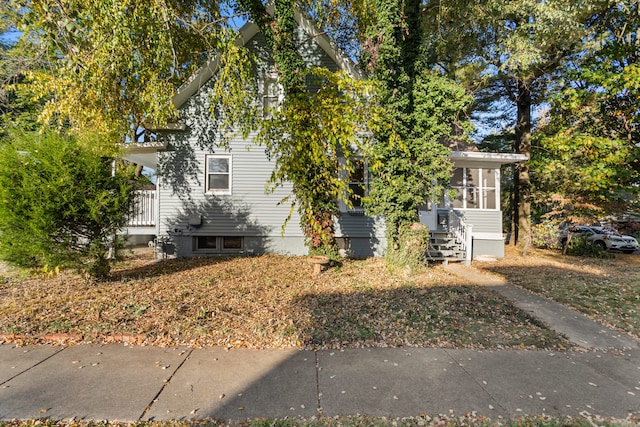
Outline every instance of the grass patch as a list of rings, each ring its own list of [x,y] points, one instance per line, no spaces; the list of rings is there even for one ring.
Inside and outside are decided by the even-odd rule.
[[[486,287],[472,286],[438,266],[408,278],[390,273],[382,259],[350,260],[317,276],[312,275],[312,266],[302,257],[265,256],[253,257],[184,259],[153,262],[148,254],[127,259],[114,269],[114,280],[95,284],[69,272],[53,278],[15,276],[0,285],[0,331],[6,340],[28,343],[43,342],[47,334],[56,333],[55,339],[59,341],[67,334],[75,341],[107,342],[115,337],[127,336],[130,341],[153,345],[181,345],[262,348],[332,348],[376,346],[491,348],[564,348],[569,344]]]

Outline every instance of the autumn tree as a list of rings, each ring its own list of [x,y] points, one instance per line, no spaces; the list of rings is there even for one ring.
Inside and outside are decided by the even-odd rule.
[[[552,99],[550,110],[545,116],[534,146],[533,180],[537,195],[536,200],[540,215],[551,215],[576,221],[589,221],[602,216],[625,211],[637,204],[637,189],[640,178],[640,147],[636,144],[640,137],[640,70],[638,44],[638,32],[640,21],[638,1],[622,1],[613,5],[600,14],[592,24],[595,36],[592,41],[592,49],[577,57],[561,81],[561,89]]]
[[[216,44],[224,42],[226,33],[220,31],[218,2],[205,0],[148,2],[144,1],[45,1],[3,0],[3,19],[12,20],[23,33],[22,40],[36,40],[50,62],[46,69],[36,69],[27,73],[28,92],[33,100],[44,100],[45,104],[40,113],[40,122],[59,127],[69,127],[77,134],[98,135],[102,145],[123,142],[126,137],[135,138],[133,134],[142,123],[159,123],[176,116],[170,100],[176,88],[202,63]]]
[[[43,57],[42,53],[38,46],[29,40],[16,40],[12,37],[0,42],[0,137],[6,136],[8,128],[15,127],[25,130],[35,130],[38,126],[37,121],[38,111],[42,106],[42,102],[36,102],[24,91],[18,90],[17,86],[24,82],[28,72],[35,70],[43,70],[47,65],[47,58]],[[16,33],[8,29],[8,35]]]
[[[515,152],[531,156],[532,108],[546,100],[555,79],[569,59],[585,49],[585,43],[593,30],[591,20],[607,7],[608,1],[596,0],[577,1],[573,0],[462,1],[454,0],[447,2],[429,2],[423,10],[429,34],[430,62],[475,92],[478,102],[500,109],[496,101],[507,101],[514,109]],[[529,244],[531,205],[531,190],[530,167],[526,161],[518,164],[514,178],[515,204],[513,225],[515,240],[525,247]]]

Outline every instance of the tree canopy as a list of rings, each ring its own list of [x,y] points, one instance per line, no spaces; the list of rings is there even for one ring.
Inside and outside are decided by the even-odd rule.
[[[593,24],[595,30],[592,49],[575,58],[569,70],[558,81],[559,90],[552,97],[549,111],[545,116],[534,146],[533,180],[536,187],[538,209],[540,214],[588,220],[637,207],[637,185],[640,181],[640,107],[640,76],[638,60],[638,29],[640,22],[638,2],[626,1],[613,5],[600,15]]]
[[[429,3],[425,10],[428,16],[430,62],[475,92],[478,111],[501,108],[495,101],[508,102],[515,113],[511,114],[515,138],[513,151],[531,157],[532,108],[546,101],[555,88],[557,78],[564,72],[565,66],[572,59],[588,50],[595,31],[593,21],[610,6],[611,2],[604,0],[502,1],[454,1]],[[516,167],[514,194],[517,207],[514,211],[513,225],[516,239],[521,235],[520,243],[527,247],[529,242],[531,207],[531,188],[529,162],[521,162]]]
[[[451,169],[442,141],[465,137],[469,114],[500,111],[511,120],[514,137],[513,151],[531,156],[534,161],[521,163],[514,174],[515,230],[527,244],[532,200],[547,196],[546,189],[563,189],[567,198],[595,197],[610,202],[622,200],[637,181],[638,101],[637,29],[638,0],[490,0],[486,1],[374,0],[295,1],[291,0],[197,0],[177,1],[110,0],[99,2],[83,0],[2,0],[2,25],[17,27],[42,60],[40,67],[24,67],[11,90],[25,101],[39,106],[39,121],[108,147],[135,138],[140,126],[171,121],[177,113],[170,99],[204,61],[218,55],[221,66],[216,84],[228,130],[257,131],[257,142],[263,144],[277,164],[270,183],[272,188],[286,181],[293,182],[292,207],[300,211],[309,247],[323,251],[333,248],[333,216],[337,211],[336,197],[348,201],[350,190],[343,177],[354,168],[350,162],[341,163],[337,158],[354,150],[368,157],[372,175],[368,212],[386,216],[392,243],[401,228],[415,219],[418,205],[441,194]],[[258,25],[270,49],[284,96],[283,104],[272,112],[272,120],[258,120],[249,98],[256,94],[247,82],[254,58],[236,42],[238,25],[249,19]],[[314,17],[327,36],[359,64],[365,79],[308,67],[300,54],[295,36],[297,10]],[[566,174],[548,173],[553,165],[566,165],[588,146],[603,152],[616,148],[625,159],[594,156],[588,165],[579,162]],[[310,93],[305,82],[311,74],[324,83],[316,93]],[[536,127],[533,110],[547,105],[545,120]],[[615,181],[614,193],[593,190]],[[582,193],[570,190],[570,180],[579,180]],[[585,174],[598,165],[610,172]],[[588,178],[602,177],[596,186]]]
[[[60,127],[69,126],[79,133],[88,130],[102,134],[105,141],[120,142],[141,124],[163,122],[176,115],[171,100],[177,86],[193,73],[217,45],[225,42],[229,36],[223,27],[220,15],[219,2],[206,0],[149,2],[145,1],[87,1],[81,0],[45,1],[3,0],[5,13],[13,12],[13,16],[8,16],[23,33],[23,39],[35,41],[49,62],[47,68],[27,71],[28,85],[24,88],[33,99],[46,101],[40,113],[41,122]]]

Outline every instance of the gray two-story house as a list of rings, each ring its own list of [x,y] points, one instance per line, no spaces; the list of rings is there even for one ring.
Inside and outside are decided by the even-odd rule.
[[[185,257],[224,254],[277,253],[281,254],[304,255],[307,251],[297,212],[281,200],[291,192],[291,185],[284,185],[273,192],[265,190],[274,166],[262,148],[253,143],[253,137],[232,136],[226,145],[220,143],[220,129],[212,111],[212,83],[219,66],[218,58],[214,58],[177,91],[173,101],[179,112],[179,121],[157,128],[157,142],[131,144],[125,158],[157,171],[156,189],[141,193],[138,212],[126,232],[130,235],[157,236],[169,253]],[[484,153],[469,151],[451,151],[455,169],[451,186],[458,191],[455,200],[446,199],[438,206],[427,201],[419,214],[420,221],[434,232],[439,231],[457,244],[457,254],[447,252],[447,245],[443,244],[442,257],[457,256],[468,259],[473,255],[503,256],[502,215],[500,208],[500,165],[524,160],[524,156],[502,153]],[[339,244],[344,253],[355,257],[382,256],[386,248],[384,219],[367,216],[359,205],[349,208],[341,202],[336,231]],[[332,71],[343,70],[359,78],[357,68],[309,21],[297,13],[300,53],[310,65],[325,67]],[[277,76],[273,70],[273,61],[258,27],[250,22],[241,29],[238,42],[250,49],[261,61],[256,69],[261,100],[264,106],[279,102],[280,93],[277,88]],[[360,162],[363,170],[352,173],[353,186],[366,189],[368,176],[365,162]]]

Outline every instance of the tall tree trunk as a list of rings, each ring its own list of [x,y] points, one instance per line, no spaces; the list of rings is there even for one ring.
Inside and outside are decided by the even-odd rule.
[[[530,224],[531,204],[530,198],[531,188],[528,160],[517,164],[514,179],[514,194],[515,204],[513,225],[515,230],[514,240],[516,244],[522,248],[524,254],[529,247],[531,234]],[[530,89],[525,82],[519,81],[517,88],[518,92],[516,100],[517,110],[517,121],[515,129],[515,149],[516,153],[523,154],[530,158],[531,152],[531,108],[532,102]]]

